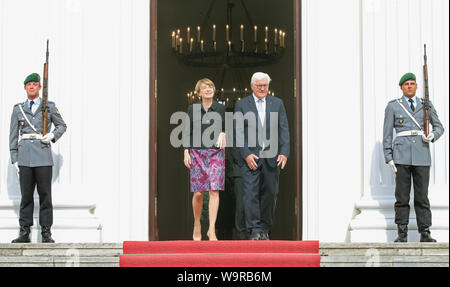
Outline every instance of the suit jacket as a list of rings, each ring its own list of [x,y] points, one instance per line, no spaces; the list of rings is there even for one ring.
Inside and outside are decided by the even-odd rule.
[[[424,116],[423,99],[417,97],[417,105],[413,113],[408,103],[402,98],[399,99],[400,104],[395,100],[389,102],[385,110],[383,137],[383,145],[384,155],[386,163],[392,160],[397,164],[419,166],[431,166],[431,158],[429,144],[423,141],[421,136],[404,136],[393,138],[393,129],[398,133],[404,131],[416,130],[420,129],[400,105],[403,105],[416,120],[423,129],[424,123]],[[435,135],[433,142],[437,140],[444,133],[444,129],[438,117],[436,110],[430,100],[430,122],[432,126],[432,131]]]
[[[21,105],[28,120],[36,128],[38,132],[42,133],[43,125],[42,100],[38,107],[34,116],[25,101],[24,103],[20,103],[15,105],[11,116],[9,141],[11,161],[13,163],[18,162],[19,166],[35,167],[40,166],[53,166],[53,161],[50,144],[45,144],[38,140],[23,139],[19,141],[19,135],[28,134],[36,134],[36,133],[27,122],[19,108],[19,105]],[[52,123],[54,124],[55,128],[52,132],[55,136],[52,142],[56,142],[66,130],[66,125],[55,105],[55,103],[48,101],[48,131],[50,131]]]
[[[250,95],[235,103],[235,113],[240,112],[245,116],[248,113],[252,113],[255,117],[260,129],[265,129],[267,139],[270,139],[271,132],[270,121],[271,113],[277,113],[278,117],[278,137],[272,140],[277,140],[278,149],[275,156],[267,159],[268,163],[273,167],[276,167],[277,163],[277,157],[281,154],[287,157],[289,156],[290,140],[288,122],[284,105],[282,99],[270,96],[266,96],[266,111],[264,128],[262,127],[258,116],[258,112],[253,95]],[[243,129],[237,124],[235,118],[234,125],[235,133],[236,135],[234,140],[235,147],[238,142],[236,142],[236,137],[243,134],[244,138],[244,147],[237,147],[240,156],[238,163],[241,166],[246,163],[245,159],[248,155],[253,154],[260,156],[262,150],[262,146],[258,140],[258,128],[254,125],[249,124],[249,121],[245,120],[244,122]],[[255,129],[253,134],[256,134],[256,146],[249,146],[249,129]],[[270,147],[265,146],[265,150]]]

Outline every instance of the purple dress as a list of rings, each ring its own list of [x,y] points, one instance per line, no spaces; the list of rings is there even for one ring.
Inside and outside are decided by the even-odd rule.
[[[225,184],[225,154],[223,149],[190,149],[191,164],[190,173],[190,192],[200,192],[214,190],[224,190]]]

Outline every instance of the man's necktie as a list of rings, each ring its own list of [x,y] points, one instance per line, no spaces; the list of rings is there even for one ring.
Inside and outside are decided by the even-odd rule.
[[[415,111],[414,102],[412,99],[407,100],[410,102],[410,106],[412,111],[414,112]]]
[[[260,99],[257,101],[258,105],[258,113],[261,120],[262,125],[264,126],[265,116],[263,109],[262,103],[263,105],[263,101],[264,100]]]
[[[34,104],[34,101],[30,101],[30,110],[33,114],[32,108]]]

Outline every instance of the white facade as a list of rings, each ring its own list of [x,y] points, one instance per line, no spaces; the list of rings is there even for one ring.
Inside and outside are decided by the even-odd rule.
[[[304,179],[303,193],[304,197],[304,239],[316,239],[333,242],[351,241],[356,242],[392,242],[396,234],[396,227],[393,220],[394,212],[394,180],[391,170],[384,162],[382,145],[384,110],[388,101],[402,96],[397,82],[405,72],[413,72],[418,76],[419,96],[423,96],[423,43],[427,44],[429,74],[430,98],[437,110],[446,132],[432,147],[432,164],[429,194],[433,217],[432,236],[441,241],[448,241],[448,186],[449,173],[448,158],[448,114],[449,39],[448,34],[449,22],[448,1],[442,0],[364,0],[360,1],[306,0],[302,2],[303,109]],[[419,240],[413,207],[411,210],[409,239],[414,242]]]
[[[8,140],[10,115],[14,104],[25,99],[22,82],[26,75],[32,72],[42,73],[45,51],[45,40],[50,38],[50,99],[56,102],[68,126],[67,132],[53,148],[55,161],[53,191],[55,214],[53,233],[58,242],[119,242],[125,240],[148,240],[149,166],[149,43],[150,4],[148,0],[0,0],[0,242],[8,242],[17,235],[18,225],[17,217],[20,194],[13,167],[10,163]],[[400,76],[409,71],[414,72],[422,86],[423,43],[427,43],[430,78],[430,95],[446,131],[432,149],[433,164],[430,187],[433,221],[432,235],[440,241],[448,241],[448,180],[449,176],[448,137],[449,16],[447,0],[302,0],[302,76],[303,162],[303,239],[316,239],[325,242],[364,241],[392,241],[393,224],[394,184],[389,167],[384,164],[381,146],[384,109],[387,102],[401,95],[397,83]],[[416,222],[412,213],[410,230]],[[38,241],[36,229],[32,241]],[[418,241],[413,231],[411,240]]]
[[[53,190],[54,214],[53,236],[59,242],[117,242],[129,239],[148,240],[148,203],[149,65],[149,1],[143,0],[63,0],[0,0],[0,217],[0,242],[8,242],[17,236],[18,228],[17,214],[20,195],[17,179],[10,161],[8,141],[10,116],[14,104],[26,99],[22,83],[27,74],[34,72],[42,73],[45,54],[45,40],[50,39],[49,88],[49,98],[56,103],[68,127],[67,131],[53,147],[55,161]],[[38,241],[37,230],[33,231],[32,242]],[[36,212],[34,228],[39,226]],[[35,194],[35,207],[39,201]]]

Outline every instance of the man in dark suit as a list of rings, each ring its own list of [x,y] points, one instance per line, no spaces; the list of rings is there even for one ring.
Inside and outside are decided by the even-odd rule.
[[[268,74],[259,72],[252,75],[251,84],[253,94],[244,98],[235,104],[235,115],[236,145],[240,154],[239,159],[243,181],[245,221],[250,240],[269,240],[269,233],[272,225],[279,185],[280,168],[284,170],[289,154],[289,131],[285,108],[281,99],[268,96],[269,84],[271,80]],[[238,115],[244,115],[243,119]]]

